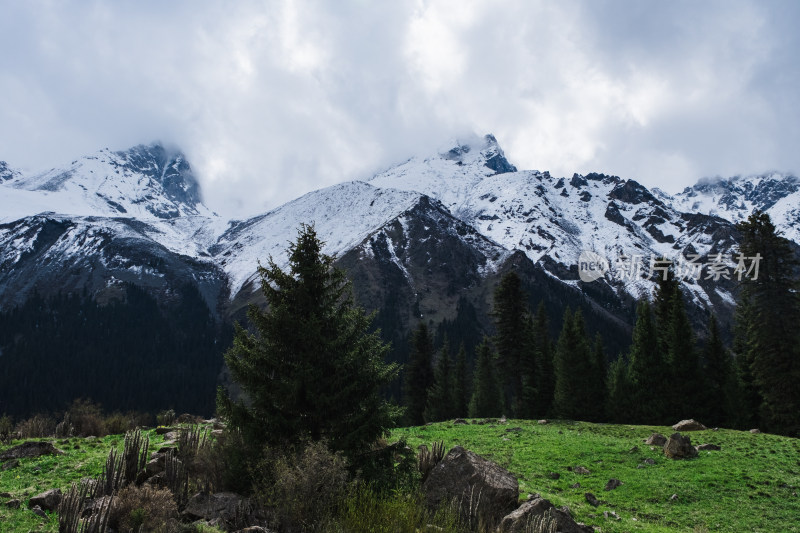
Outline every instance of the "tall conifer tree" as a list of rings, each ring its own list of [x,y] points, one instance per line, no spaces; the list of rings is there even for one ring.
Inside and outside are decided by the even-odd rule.
[[[420,322],[413,334],[411,346],[411,351],[405,374],[405,399],[407,423],[411,425],[420,425],[425,422],[424,412],[428,402],[429,390],[433,383],[433,375],[432,362],[434,351],[432,338],[427,326],[424,322]]]
[[[515,415],[521,408],[521,395],[523,380],[521,365],[528,351],[527,319],[528,312],[525,294],[522,287],[522,281],[513,270],[504,275],[495,291],[492,314],[495,320],[496,334],[494,341],[497,348],[497,358],[502,380],[505,403]]]
[[[449,344],[445,338],[434,373],[434,380],[429,392],[427,406],[425,410],[424,417],[426,422],[436,422],[446,420],[454,417],[453,388],[453,376],[451,358]]]
[[[637,306],[637,318],[635,323],[629,357],[629,370],[628,374],[632,393],[631,418],[630,423],[658,424],[667,422],[664,405],[666,389],[669,377],[668,369],[659,346],[658,337],[650,305],[644,298]]]
[[[502,392],[495,366],[495,359],[488,340],[485,336],[483,342],[478,346],[476,355],[477,359],[473,383],[474,391],[470,402],[469,411],[470,417],[494,417],[503,415]]]

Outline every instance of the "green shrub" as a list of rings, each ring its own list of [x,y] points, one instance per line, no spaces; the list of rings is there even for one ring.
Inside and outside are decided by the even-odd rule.
[[[174,422],[176,417],[176,413],[173,409],[170,409],[159,412],[156,417],[157,423],[160,426],[171,426]]]
[[[88,399],[75,399],[65,415],[65,421],[67,418],[74,428],[74,434],[77,436],[91,436],[102,437],[108,434],[101,406]]]

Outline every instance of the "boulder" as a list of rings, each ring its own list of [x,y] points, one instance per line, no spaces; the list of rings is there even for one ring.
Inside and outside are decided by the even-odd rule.
[[[748,431],[752,434],[759,434],[762,432],[759,429],[755,428]]]
[[[667,457],[675,459],[680,458],[689,458],[698,456],[698,451],[691,445],[691,441],[688,436],[684,436],[679,433],[675,433],[670,436],[667,442],[664,446],[664,452]]]
[[[585,494],[585,498],[587,502],[591,505],[595,507],[598,507],[601,503],[592,493],[588,492],[586,493]]]
[[[504,468],[457,445],[433,468],[423,484],[422,488],[427,506],[432,509],[438,509],[441,505],[456,501],[463,512],[469,512],[470,504],[477,502],[477,507],[472,516],[464,516],[466,520],[475,519],[482,520],[491,527],[495,527],[503,518],[517,507],[519,486],[516,478]]]
[[[165,471],[166,467],[166,454],[158,452],[145,466],[145,470],[147,477],[151,477],[155,475]]]
[[[538,424],[543,425],[547,424],[550,422],[546,419],[540,419],[539,421],[538,419]]]
[[[698,446],[697,445],[697,450],[700,451],[720,451],[721,447],[717,445],[713,444],[705,443],[707,444],[702,444]]]
[[[44,510],[53,512],[57,510],[62,498],[62,493],[60,489],[51,489],[30,498],[28,505],[31,509],[37,506]]]
[[[3,505],[8,508],[13,509],[19,509],[21,505],[21,501],[18,499],[12,499],[10,500],[5,502]]]
[[[54,447],[52,443],[48,441],[29,441],[11,448],[7,450],[0,455],[0,462],[4,462],[13,459],[38,457],[44,455],[63,455],[64,452]]]
[[[561,533],[589,533],[594,531],[591,527],[581,524],[575,522],[568,512],[562,509],[558,509],[549,501],[540,497],[536,497],[525,502],[515,510],[504,517],[500,524],[499,533],[527,533],[529,524],[535,517],[548,513],[553,516],[557,524],[557,530]]]
[[[226,523],[234,519],[242,506],[249,506],[249,501],[244,497],[234,493],[228,492],[219,492],[221,493],[210,494],[198,493],[190,498],[182,514],[182,516],[190,521],[199,520],[211,520],[220,519]]]
[[[667,441],[666,437],[658,433],[652,433],[651,436],[645,439],[644,443],[648,445],[659,446],[663,446]]]
[[[464,419],[460,418],[459,418],[457,419],[455,419],[453,423],[455,425],[465,425],[469,423]]]
[[[679,432],[682,431],[696,431],[707,430],[708,428],[701,423],[693,419],[687,419],[679,422],[672,426],[672,429]]]

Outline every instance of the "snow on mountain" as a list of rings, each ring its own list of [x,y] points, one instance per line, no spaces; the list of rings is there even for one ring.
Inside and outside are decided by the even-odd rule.
[[[737,176],[730,178],[701,179],[695,186],[688,187],[670,199],[672,205],[675,209],[686,212],[696,212],[720,217],[735,223],[744,220],[757,209],[768,213],[773,221],[786,237],[796,242],[800,242],[800,179],[792,174],[774,172],[765,174],[752,176]]]
[[[258,260],[265,264],[270,256],[280,267],[288,263],[287,247],[294,239],[301,223],[314,224],[319,237],[325,244],[323,250],[326,254],[338,256],[355,247],[388,222],[414,206],[422,198],[419,193],[376,187],[363,182],[355,181],[336,185],[309,193],[270,212],[244,221],[234,221],[209,250],[230,277],[231,293],[235,294],[249,280],[254,278]]]
[[[12,168],[4,161],[0,161],[0,183],[13,179],[17,177],[21,174],[19,171]]]
[[[100,216],[134,218],[142,220],[166,220],[189,215],[214,216],[201,202],[199,185],[183,155],[176,151],[170,151],[156,143],[148,146],[140,145],[126,151],[113,152],[107,149],[74,161],[67,166],[32,175],[15,174],[2,182],[4,186],[20,192],[2,191],[3,195],[13,196],[13,201],[4,201],[13,208],[1,216],[6,221],[13,217],[27,216],[46,212],[82,216]]]

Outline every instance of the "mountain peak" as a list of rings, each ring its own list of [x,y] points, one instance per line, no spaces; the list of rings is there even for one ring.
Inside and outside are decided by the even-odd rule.
[[[480,164],[492,170],[497,174],[516,172],[517,168],[506,159],[503,151],[493,134],[487,134],[482,137],[475,135],[469,136],[465,139],[458,139],[451,143],[450,148],[440,154],[447,160],[456,161],[458,165],[469,164]]]
[[[0,161],[0,183],[11,180],[19,176],[20,172],[8,166],[8,164],[4,161]]]

